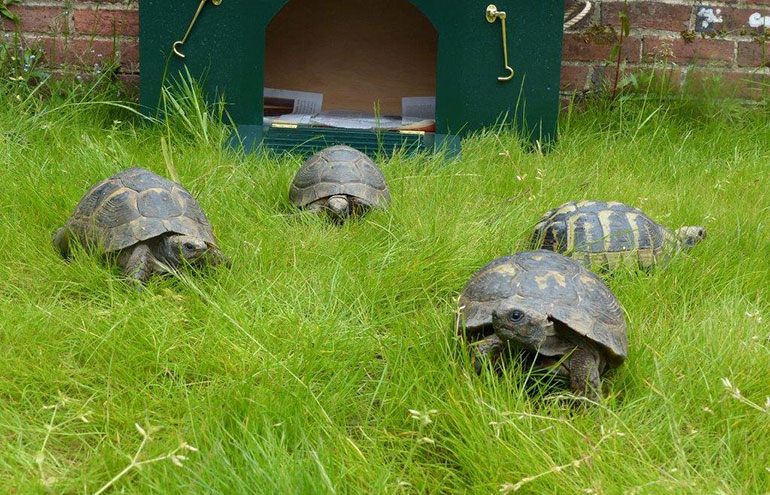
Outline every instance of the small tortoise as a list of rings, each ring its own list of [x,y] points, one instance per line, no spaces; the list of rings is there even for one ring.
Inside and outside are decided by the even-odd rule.
[[[292,203],[301,208],[305,208],[317,212],[326,211],[333,220],[341,223],[352,214],[363,215],[369,208],[386,208],[390,202],[390,193],[384,176],[375,163],[363,153],[348,146],[340,145],[326,148],[309,158],[298,171],[290,187],[289,198]]]
[[[480,371],[480,359],[495,359],[507,346],[511,346],[533,360],[536,369],[554,369],[558,375],[569,377],[570,387],[575,394],[594,399],[599,397],[601,373],[623,364],[628,352],[626,325],[622,309],[616,297],[600,279],[581,265],[563,256],[549,251],[542,250],[519,253],[493,261],[482,268],[468,281],[459,299],[460,313],[464,319],[465,336],[476,348],[476,368]],[[458,321],[458,328],[461,332],[463,327]]]
[[[153,273],[175,269],[185,260],[190,263],[215,264],[227,260],[216,245],[211,225],[196,201],[183,186],[141,168],[132,168],[121,172],[95,185],[86,193],[65,225],[55,233],[53,243],[63,257],[69,258],[72,242],[76,241],[86,248],[115,257],[119,266],[130,279],[144,284]]]
[[[705,228],[697,226],[680,227],[675,233],[653,221],[639,209],[622,203],[597,201],[568,202],[546,213],[536,226],[532,236],[532,248],[547,249],[567,255],[589,267],[597,266],[612,270],[620,265],[637,266],[646,270],[669,258],[673,253],[693,247],[707,236]]]

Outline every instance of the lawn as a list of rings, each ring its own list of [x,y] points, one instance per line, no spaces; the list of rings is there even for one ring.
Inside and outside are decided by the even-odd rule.
[[[428,155],[379,158],[393,196],[392,208],[338,228],[292,209],[287,200],[288,185],[302,158],[239,154],[222,149],[227,130],[207,119],[187,100],[164,121],[148,125],[120,104],[100,103],[102,95],[45,100],[7,95],[0,102],[0,219],[0,493],[97,493],[293,493],[764,494],[770,491],[770,118],[766,107],[746,108],[707,99],[594,102],[563,117],[560,142],[548,155],[526,150],[512,132],[500,129],[469,138],[458,161]],[[709,230],[707,241],[653,273],[620,273],[606,280],[626,309],[630,344],[629,361],[605,378],[601,405],[574,410],[558,398],[564,389],[530,390],[517,366],[476,376],[451,326],[456,300],[466,280],[488,260],[527,248],[528,235],[543,211],[580,198],[631,202],[668,227],[701,224]],[[183,182],[205,209],[232,267],[153,280],[141,294],[122,282],[117,270],[81,253],[65,264],[49,242],[87,188],[110,174],[138,165]]]

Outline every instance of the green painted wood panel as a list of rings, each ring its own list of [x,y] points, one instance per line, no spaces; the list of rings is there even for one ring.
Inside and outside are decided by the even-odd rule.
[[[501,82],[496,79],[504,73],[500,20],[491,25],[484,17],[488,1],[466,0],[410,0],[433,24],[439,35],[437,78],[437,133],[461,135],[515,116],[520,128],[534,137],[546,141],[555,139],[559,102],[559,84],[561,60],[563,0],[502,0],[495,2],[498,8],[507,12],[508,44],[510,64],[517,73],[511,81]],[[209,95],[224,94],[228,105],[227,109],[234,122],[258,138],[262,124],[263,70],[265,55],[265,30],[271,19],[290,0],[223,0],[220,6],[207,3],[182,50],[187,57],[183,60],[171,54],[172,44],[184,35],[198,5],[198,0],[140,0],[140,38],[141,102],[146,112],[154,114],[159,104],[161,83],[167,75],[175,77],[186,67],[194,76],[201,79]]]

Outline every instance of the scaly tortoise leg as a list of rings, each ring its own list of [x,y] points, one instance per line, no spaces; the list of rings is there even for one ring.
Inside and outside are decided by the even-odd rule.
[[[575,394],[589,399],[595,401],[599,401],[601,386],[599,366],[600,360],[596,352],[587,348],[579,347],[570,355],[568,365],[569,369],[570,389]]]
[[[473,353],[472,360],[476,373],[481,374],[486,362],[494,362],[503,350],[505,344],[496,334],[492,334],[472,344]]]
[[[156,270],[157,261],[151,251],[149,246],[144,243],[139,243],[132,248],[124,251],[119,257],[118,264],[122,269],[125,275],[132,281],[136,283],[141,291],[141,285],[145,283]]]

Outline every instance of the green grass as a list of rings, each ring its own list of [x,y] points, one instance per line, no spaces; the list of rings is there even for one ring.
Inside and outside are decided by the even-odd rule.
[[[611,109],[600,103],[564,119],[560,144],[547,156],[525,151],[511,132],[492,132],[466,140],[462,157],[451,164],[431,155],[379,160],[394,196],[391,209],[339,228],[293,210],[286,195],[300,158],[235,154],[220,148],[225,131],[184,101],[167,122],[144,127],[130,111],[91,100],[20,101],[7,96],[0,107],[0,492],[94,494],[128,466],[144,438],[135,423],[150,434],[137,461],[164,456],[186,442],[195,447],[179,467],[167,458],[128,470],[104,493],[510,493],[619,494],[761,494],[770,492],[770,359],[770,221],[770,121],[766,109],[745,110],[700,100],[647,104],[629,101]],[[650,275],[619,274],[608,281],[627,311],[631,354],[626,364],[606,377],[602,406],[572,411],[556,395],[529,395],[520,371],[511,366],[502,376],[475,375],[450,327],[456,299],[469,276],[491,259],[526,248],[526,239],[541,213],[563,202],[581,199],[619,200],[639,206],[665,225],[705,224],[710,236],[698,249]],[[233,268],[152,281],[142,294],[123,283],[115,269],[81,253],[68,265],[53,250],[49,240],[90,184],[129,166],[142,166],[170,177],[173,169],[206,210]],[[731,394],[721,380],[727,377],[742,395]]]

